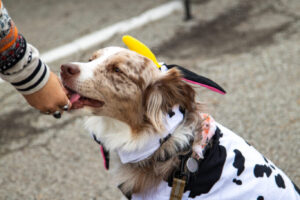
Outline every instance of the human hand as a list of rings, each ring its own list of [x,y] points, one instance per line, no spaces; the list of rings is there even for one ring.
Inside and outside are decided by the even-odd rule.
[[[54,112],[54,117],[59,118],[63,112],[63,110],[67,110],[71,107],[71,103],[66,95],[65,90],[60,81],[58,77],[52,72],[50,72],[50,76],[48,81],[44,87],[38,91],[32,94],[28,95],[23,95],[27,102],[33,107],[39,110],[43,113],[48,114],[53,114]]]

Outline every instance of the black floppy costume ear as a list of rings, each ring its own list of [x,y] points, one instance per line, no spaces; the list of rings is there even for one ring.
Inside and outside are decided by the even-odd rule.
[[[213,91],[224,95],[226,92],[223,88],[213,81],[203,76],[197,74],[181,66],[180,66],[173,64],[171,65],[164,65],[169,69],[175,67],[181,71],[184,80],[190,83],[202,86],[207,88]]]

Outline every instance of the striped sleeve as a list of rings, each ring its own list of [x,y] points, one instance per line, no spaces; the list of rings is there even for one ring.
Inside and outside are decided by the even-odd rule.
[[[0,77],[5,80],[11,83],[17,90],[23,94],[31,94],[41,89],[45,85],[49,78],[50,72],[49,67],[39,59],[39,53],[37,49],[31,45],[27,43],[24,37],[20,34],[18,32],[17,28],[14,24],[0,0]]]

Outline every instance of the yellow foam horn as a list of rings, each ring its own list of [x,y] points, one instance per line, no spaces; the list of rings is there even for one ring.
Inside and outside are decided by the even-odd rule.
[[[155,56],[149,48],[144,44],[135,38],[131,36],[127,35],[126,35],[122,37],[122,39],[124,43],[129,49],[138,53],[148,58],[154,62],[159,69],[161,67],[157,61]]]

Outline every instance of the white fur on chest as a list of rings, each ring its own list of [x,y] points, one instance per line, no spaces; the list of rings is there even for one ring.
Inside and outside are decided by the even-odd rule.
[[[119,150],[131,152],[132,151],[136,151],[141,149],[156,135],[153,133],[146,133],[142,132],[137,135],[133,135],[129,126],[125,123],[115,119],[109,117],[99,116],[94,116],[88,118],[85,123],[85,127],[89,132],[94,134],[97,138],[99,140],[103,143],[108,150],[113,151],[117,151]]]
[[[132,145],[127,142],[130,141],[132,136],[131,133],[130,127],[126,124],[118,120],[107,117],[99,116],[94,116],[88,118],[85,123],[85,126],[87,130],[95,135],[101,142],[105,144],[105,147],[109,150],[115,150],[123,146],[124,148],[128,149],[132,149],[136,145]]]

